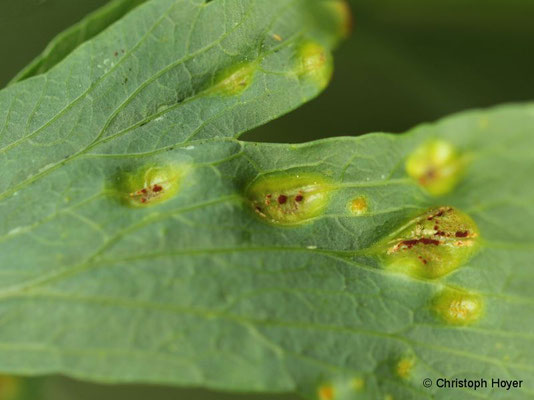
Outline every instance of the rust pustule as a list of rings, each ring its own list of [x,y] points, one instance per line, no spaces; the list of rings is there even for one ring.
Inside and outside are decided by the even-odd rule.
[[[378,244],[375,248],[383,250],[381,257],[388,268],[423,278],[433,279],[438,278],[454,270],[466,261],[478,249],[478,230],[474,221],[465,214],[452,207],[438,207],[430,210],[409,222],[400,229]]]
[[[124,173],[119,176],[119,182],[118,187],[121,197],[127,199],[127,204],[134,207],[142,207],[151,206],[160,203],[169,199],[175,195],[180,187],[181,179],[186,172],[188,167],[184,165],[170,164],[166,165],[151,165],[139,168],[136,172]]]
[[[328,202],[331,186],[324,177],[314,174],[301,174],[273,173],[256,179],[246,190],[246,195],[257,215],[271,223],[281,225],[294,225],[302,223],[320,214],[325,208]]]

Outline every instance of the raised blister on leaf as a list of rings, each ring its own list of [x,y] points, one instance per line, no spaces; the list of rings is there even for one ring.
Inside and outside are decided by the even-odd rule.
[[[396,375],[403,379],[405,379],[409,378],[412,372],[415,363],[415,359],[412,357],[404,357],[400,359],[396,363],[395,367],[395,371]]]
[[[406,172],[431,194],[436,196],[443,195],[451,191],[458,183],[464,171],[466,162],[465,157],[462,157],[451,143],[441,140],[434,140],[425,143],[415,150],[408,158],[406,164]]]
[[[333,12],[335,18],[339,20],[338,25],[340,28],[340,36],[344,38],[348,37],[352,31],[353,21],[351,10],[349,4],[347,0],[337,0],[326,3]]]
[[[333,62],[331,54],[325,47],[314,41],[305,41],[298,49],[298,59],[297,72],[299,76],[310,79],[314,82],[321,88],[326,87],[330,81],[333,71]]]
[[[467,215],[452,207],[440,207],[431,209],[409,222],[376,246],[379,254],[388,269],[404,273],[415,277],[432,279],[441,277],[454,270],[467,261],[470,256],[477,250],[479,239],[479,231],[474,221]]]
[[[249,87],[253,80],[258,64],[246,62],[230,68],[221,73],[216,79],[216,82],[210,90],[211,93],[216,94],[228,95],[229,96],[240,94]]]
[[[366,213],[368,209],[368,201],[366,197],[362,196],[358,196],[353,199],[349,202],[349,208],[350,212],[354,215],[361,215]]]
[[[480,295],[462,290],[447,288],[436,296],[433,302],[432,308],[441,319],[449,324],[458,325],[463,325],[472,323],[478,320],[482,314],[483,302]]]
[[[257,178],[246,190],[246,195],[254,211],[262,218],[274,224],[287,225],[296,225],[307,221],[321,214],[328,204],[329,192],[332,187],[323,176],[312,174],[297,174],[275,173]]]
[[[174,196],[179,190],[181,181],[188,168],[186,165],[173,164],[159,166],[155,165],[144,166],[132,173],[124,173],[119,177],[120,195],[123,200],[129,205],[133,207],[143,207],[152,206],[168,200]]]

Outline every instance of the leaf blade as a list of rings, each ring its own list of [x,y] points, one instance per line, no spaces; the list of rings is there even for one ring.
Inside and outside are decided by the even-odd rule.
[[[381,134],[327,140],[296,146],[244,143],[229,139],[211,139],[144,158],[141,163],[190,160],[195,167],[174,199],[154,208],[128,209],[105,193],[91,199],[81,195],[75,209],[61,216],[63,226],[73,228],[55,246],[73,261],[54,266],[2,291],[4,308],[11,302],[12,328],[4,330],[3,339],[16,355],[5,368],[18,371],[39,353],[41,361],[33,363],[33,373],[50,371],[51,354],[60,354],[65,363],[56,360],[53,368],[76,376],[110,382],[136,381],[208,386],[217,389],[279,392],[300,391],[311,399],[320,384],[330,381],[339,388],[346,379],[363,378],[369,398],[388,394],[426,399],[431,395],[420,386],[421,377],[451,376],[461,371],[526,380],[533,374],[530,360],[532,294],[528,288],[533,277],[522,267],[532,253],[532,236],[526,224],[515,226],[516,234],[503,239],[501,226],[506,226],[511,211],[499,205],[508,202],[513,189],[515,212],[532,212],[530,189],[503,173],[496,178],[487,164],[512,165],[524,178],[534,169],[532,157],[521,149],[532,140],[528,134],[534,115],[530,105],[467,113],[415,129],[409,135],[392,136]],[[484,241],[480,252],[456,272],[439,281],[414,279],[386,271],[364,251],[408,218],[431,206],[449,204],[468,212],[478,224]],[[299,227],[283,228],[265,223],[255,216],[239,192],[259,173],[302,171],[328,173],[339,186],[324,215]],[[457,189],[442,199],[429,196],[407,176],[400,162],[430,137],[448,140],[463,151],[479,152]],[[483,295],[486,314],[477,325],[459,328],[441,323],[428,307],[442,286],[467,288]],[[130,158],[96,155],[66,167],[88,171],[95,168],[109,170],[131,165]],[[355,218],[346,211],[346,203],[357,194],[369,198],[369,214]],[[415,366],[406,382],[395,375],[395,363],[404,357],[414,357]],[[20,321],[31,321],[37,310],[53,318],[36,322],[40,327],[20,338]],[[76,235],[90,243],[100,236],[102,241],[91,254],[81,255]],[[47,236],[46,222],[33,233],[34,247]],[[513,126],[515,133],[504,137],[501,129]],[[68,326],[71,333],[58,333],[54,326]],[[98,173],[93,179],[100,182],[107,177]],[[31,343],[41,343],[41,350],[32,348]],[[447,391],[432,392],[440,399]],[[73,178],[65,186],[76,184]]]

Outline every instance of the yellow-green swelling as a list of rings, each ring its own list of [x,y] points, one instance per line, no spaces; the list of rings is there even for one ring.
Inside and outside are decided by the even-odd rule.
[[[248,88],[252,81],[255,73],[258,67],[257,63],[252,63],[246,62],[229,68],[221,73],[216,79],[216,84],[208,91],[212,94],[218,94],[231,96],[239,94]]]
[[[175,196],[180,188],[182,179],[189,167],[185,165],[175,164],[170,164],[166,165],[152,165],[144,166],[133,172],[123,173],[117,178],[118,184],[118,193],[120,201],[132,207],[146,207],[155,205],[166,201]]]
[[[368,203],[368,199],[364,196],[357,196],[349,202],[348,207],[349,210],[351,214],[356,215],[363,215],[367,212],[369,207]]]
[[[305,79],[308,79],[316,84],[319,88],[324,89],[331,80],[333,72],[333,58],[330,52],[325,47],[314,41],[304,41],[299,47],[297,57],[298,61],[297,68],[297,75]]]
[[[340,37],[345,38],[350,36],[352,29],[353,22],[351,10],[349,4],[347,0],[339,0],[324,4],[325,6],[331,9],[333,18],[338,20],[339,32]]]
[[[452,207],[440,207],[431,209],[412,220],[374,247],[372,251],[376,252],[388,270],[399,272],[419,278],[434,279],[439,278],[455,270],[467,261],[476,251],[479,245],[479,231],[474,221],[467,215]]]
[[[318,216],[325,210],[329,200],[329,193],[333,188],[332,184],[321,175],[302,173],[303,174],[273,173],[258,178],[250,184],[246,191],[246,196],[252,209],[259,217],[268,222],[278,225],[297,225],[308,221]]]
[[[452,144],[442,140],[433,140],[425,143],[416,149],[406,161],[406,170],[409,176],[415,180],[432,195],[437,196],[443,195],[449,193],[457,184],[461,178],[465,169],[466,159],[456,149]]]
[[[446,288],[435,297],[432,306],[433,311],[445,322],[454,325],[464,325],[473,323],[481,317],[483,310],[483,302],[481,296],[477,294],[463,290],[461,290]]]
[[[394,371],[397,376],[402,379],[406,379],[410,378],[411,375],[414,367],[415,362],[415,358],[411,356],[407,356],[400,359],[398,361],[395,366],[395,367]]]

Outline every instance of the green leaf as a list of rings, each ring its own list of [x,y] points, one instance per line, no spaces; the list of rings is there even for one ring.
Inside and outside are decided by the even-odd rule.
[[[530,180],[534,170],[533,144],[534,105],[517,105],[461,114],[401,135],[373,134],[355,138],[337,138],[300,145],[246,143],[234,136],[293,108],[313,96],[324,86],[328,55],[319,48],[332,45],[337,34],[313,23],[316,13],[308,1],[216,1],[209,2],[149,1],[99,36],[84,44],[49,72],[0,91],[1,150],[0,213],[0,370],[10,373],[41,374],[56,372],[103,382],[152,382],[242,391],[298,392],[311,399],[391,398],[396,399],[450,398],[459,392],[423,387],[424,378],[494,378],[523,380],[522,388],[507,392],[520,399],[534,394],[534,307],[532,270],[534,195]],[[490,389],[460,392],[467,397],[492,396]],[[441,258],[447,267],[428,274],[421,272],[425,265],[434,269]],[[115,49],[126,49],[120,60],[112,60]]]
[[[331,73],[331,57],[328,49],[335,45],[339,36],[339,26],[333,23],[325,24],[322,16],[332,14],[332,1],[321,2],[311,7],[306,1],[244,2],[239,0],[210,2],[177,0],[154,0],[130,13],[97,38],[85,43],[48,73],[12,86],[0,92],[0,158],[10,167],[5,170],[0,185],[0,200],[72,160],[94,151],[106,153],[119,151],[127,154],[135,146],[137,152],[158,151],[189,140],[213,137],[236,137],[241,133],[289,111],[317,95],[326,85]],[[11,163],[22,159],[32,159],[16,166]]]
[[[60,34],[51,41],[45,50],[11,80],[10,84],[21,81],[30,77],[40,74],[45,73],[62,60],[76,48],[81,44],[97,35],[137,6],[145,2],[147,0],[113,0],[105,6],[90,14],[73,26]]]

